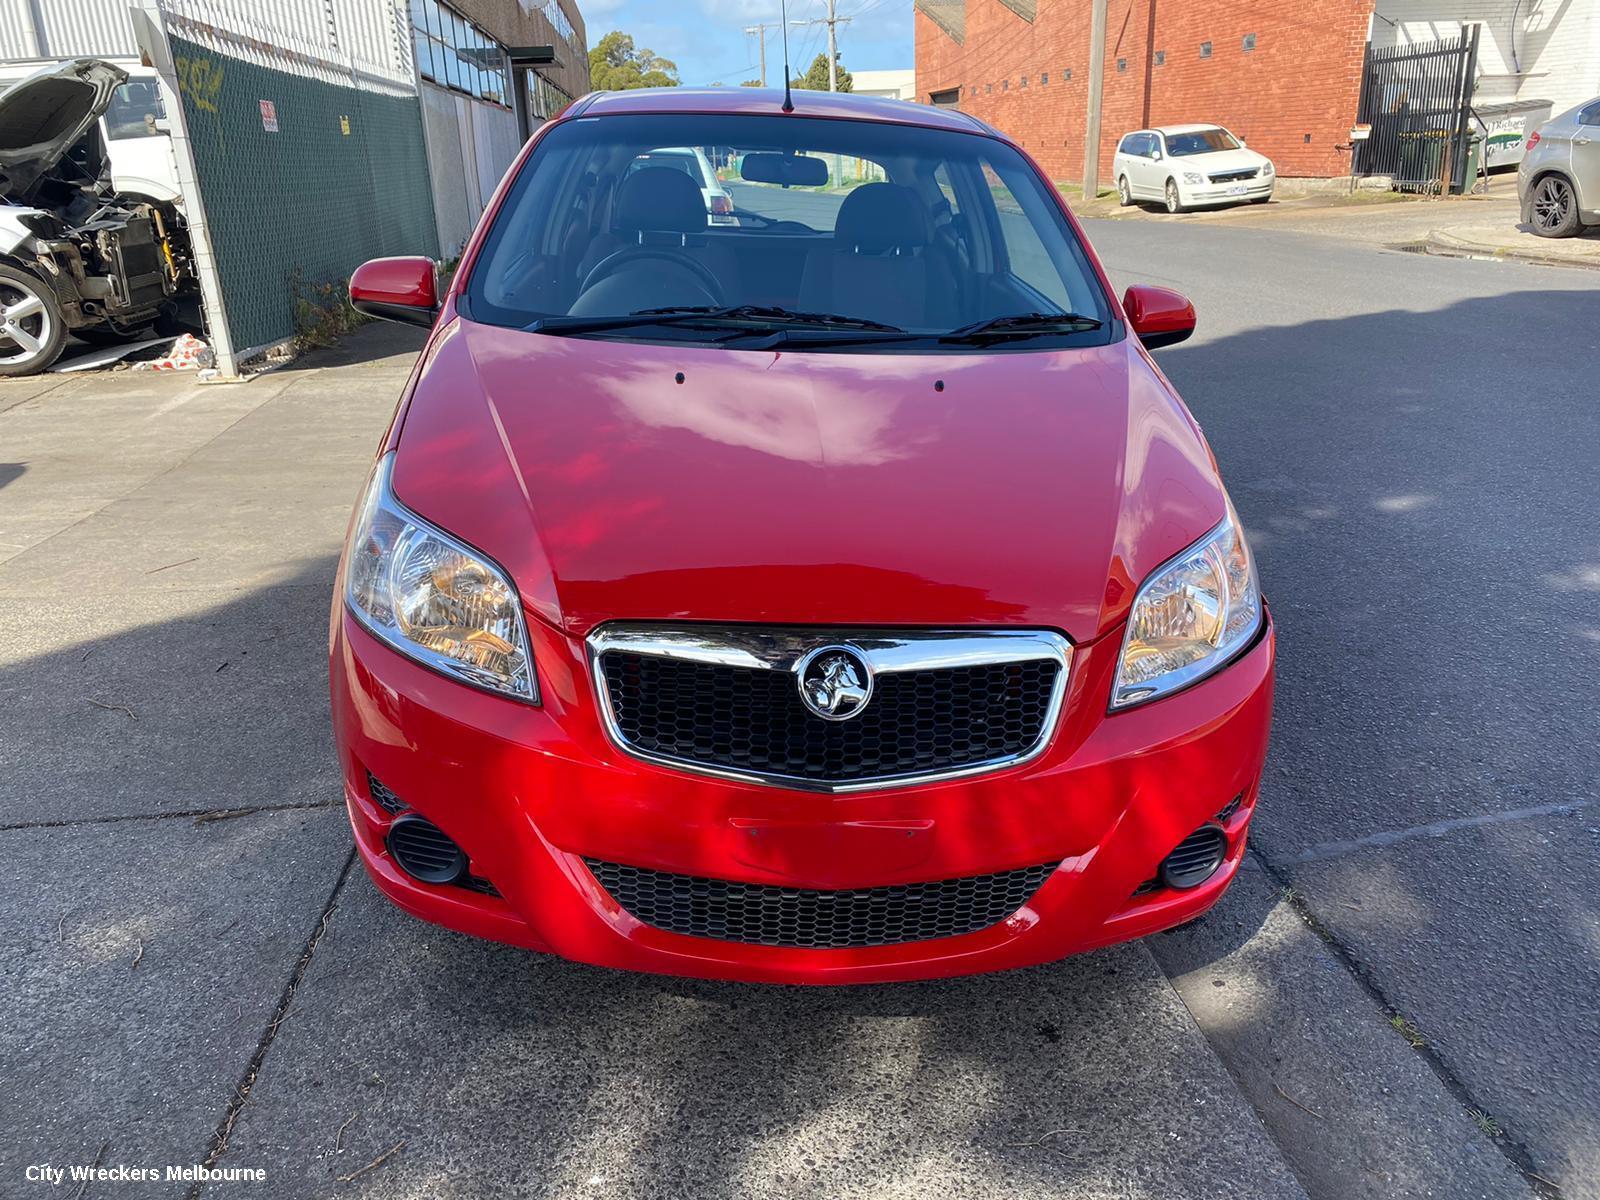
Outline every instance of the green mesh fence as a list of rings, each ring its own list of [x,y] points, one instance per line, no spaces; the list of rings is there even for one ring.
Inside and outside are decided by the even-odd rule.
[[[296,334],[296,301],[319,285],[345,280],[362,260],[385,255],[439,253],[418,99],[345,86],[258,65],[173,36],[171,42],[233,345],[238,352],[278,341]]]

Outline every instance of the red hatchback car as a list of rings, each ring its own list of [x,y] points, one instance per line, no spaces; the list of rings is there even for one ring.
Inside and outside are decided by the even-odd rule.
[[[376,885],[408,912],[458,930],[590,963],[683,975],[797,983],[900,981],[1036,964],[1193,920],[1216,902],[1240,864],[1268,741],[1274,638],[1244,536],[1200,430],[1146,351],[1189,336],[1194,310],[1174,292],[1134,286],[1120,303],[1061,197],[1017,145],[960,112],[856,97],[730,89],[601,94],[578,101],[533,137],[492,203],[442,298],[426,258],[368,262],[350,283],[357,308],[432,328],[353,519],[330,623],[333,714],[356,845]],[[737,221],[711,224],[702,187],[657,151],[688,147],[715,164]]]

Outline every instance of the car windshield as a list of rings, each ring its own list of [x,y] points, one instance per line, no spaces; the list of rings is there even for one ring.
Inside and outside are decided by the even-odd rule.
[[[470,320],[555,333],[652,341],[698,341],[742,349],[776,330],[795,348],[964,350],[976,345],[1021,349],[1103,343],[1113,335],[1106,295],[1053,190],[1012,147],[988,135],[876,122],[739,114],[581,116],[548,130],[514,182],[467,280],[462,310]]]
[[[1240,143],[1229,133],[1219,127],[1197,131],[1181,133],[1170,133],[1165,136],[1168,153],[1176,158],[1213,152],[1240,149]]]

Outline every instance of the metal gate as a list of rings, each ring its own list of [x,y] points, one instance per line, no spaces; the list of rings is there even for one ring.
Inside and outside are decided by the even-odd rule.
[[[1391,176],[1400,190],[1434,193],[1463,192],[1472,182],[1467,178],[1471,103],[1475,83],[1479,27],[1473,26],[1458,38],[1375,50],[1369,41],[1364,64],[1358,122],[1371,127],[1370,137],[1355,144],[1355,174]]]

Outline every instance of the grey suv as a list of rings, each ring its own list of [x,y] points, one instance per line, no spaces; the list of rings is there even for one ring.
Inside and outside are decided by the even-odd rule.
[[[1591,100],[1551,119],[1530,136],[1519,170],[1518,187],[1523,219],[1536,235],[1547,237],[1566,237],[1578,234],[1585,226],[1600,225],[1600,99]]]

